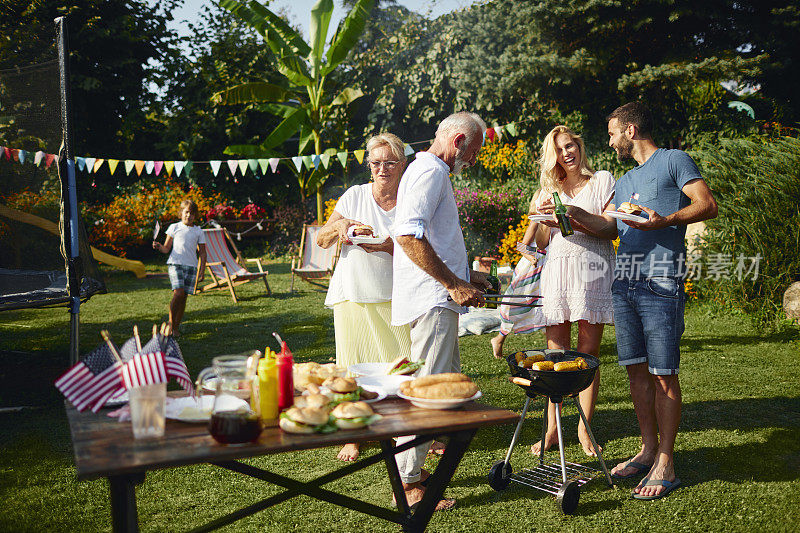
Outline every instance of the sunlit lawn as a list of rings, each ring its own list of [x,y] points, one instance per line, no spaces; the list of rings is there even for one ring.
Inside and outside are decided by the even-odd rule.
[[[797,337],[769,337],[754,333],[743,319],[731,316],[709,316],[696,307],[688,310],[681,369],[684,408],[675,466],[684,486],[662,501],[641,502],[630,499],[631,482],[610,489],[600,480],[583,487],[576,515],[564,517],[549,495],[514,485],[498,494],[485,483],[489,467],[506,454],[514,427],[509,425],[479,432],[446,493],[459,500],[456,510],[436,514],[429,528],[433,531],[795,531],[800,520],[800,379]],[[1,531],[94,531],[111,529],[107,481],[77,482],[62,401],[51,383],[66,364],[68,317],[64,309],[8,311],[0,314],[0,406],[33,406],[20,412],[0,412],[0,498],[3,502],[0,524]],[[290,344],[298,360],[328,361],[334,357],[332,314],[322,306],[325,293],[300,280],[298,293],[289,295],[289,265],[280,262],[269,266],[273,297],[264,297],[263,284],[251,283],[239,288],[242,303],[235,305],[225,291],[190,298],[181,346],[194,375],[216,355],[263,347],[278,330]],[[203,465],[152,472],[137,490],[142,531],[177,531],[191,528],[278,492],[278,488],[213,467]],[[134,323],[147,330],[165,317],[170,291],[165,276],[137,280],[129,273],[106,270],[109,294],[96,296],[81,308],[82,352],[99,342],[98,331],[106,327],[119,341],[126,339]],[[593,427],[610,466],[636,452],[640,441],[624,372],[616,365],[613,328],[607,328],[601,349],[602,383]],[[300,496],[228,527],[229,531],[397,531],[394,525]],[[479,382],[487,403],[521,412],[524,397],[519,389],[507,382],[507,369],[491,357],[489,335],[461,338],[463,370]],[[258,458],[251,463],[307,480],[338,467],[333,448]],[[377,465],[326,487],[385,506],[392,496],[384,468]],[[537,401],[511,460],[515,470],[535,465],[527,449],[541,431],[541,401]],[[577,412],[570,405],[564,409],[568,459],[597,466],[582,455],[576,436]],[[544,343],[541,334],[509,338],[506,349],[537,347]],[[163,271],[163,266],[149,266],[150,271]]]

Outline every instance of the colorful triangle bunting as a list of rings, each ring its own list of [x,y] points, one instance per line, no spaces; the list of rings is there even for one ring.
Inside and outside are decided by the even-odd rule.
[[[215,161],[209,161],[212,171],[213,176],[216,177],[219,171],[222,162],[218,160],[213,160]],[[187,173],[188,175],[188,170]]]

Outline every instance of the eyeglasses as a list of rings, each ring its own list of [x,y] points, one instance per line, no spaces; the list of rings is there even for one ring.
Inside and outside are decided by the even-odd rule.
[[[399,163],[399,161],[370,161],[369,166],[374,170],[378,170],[382,167],[388,170],[393,170]]]

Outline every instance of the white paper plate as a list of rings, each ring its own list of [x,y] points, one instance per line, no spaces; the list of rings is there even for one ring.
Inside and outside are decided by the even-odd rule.
[[[398,392],[398,397],[408,400],[415,406],[427,409],[453,409],[461,406],[471,401],[479,399],[483,394],[479,390],[476,394],[469,398],[457,399],[426,399],[411,397]]]
[[[361,400],[367,403],[375,403],[384,399],[388,396],[387,392],[383,390],[376,387],[362,386],[363,390],[367,390],[379,394],[376,398],[369,400]]]
[[[415,378],[411,376],[403,375],[370,375],[368,376],[361,376],[356,378],[357,383],[364,388],[370,390],[377,392],[382,392],[388,396],[397,395],[400,385],[404,382]]]
[[[528,219],[533,221],[536,222],[540,222],[546,220],[553,220],[553,215],[551,214],[534,214],[528,216]]]
[[[386,376],[390,363],[358,363],[348,366],[348,372],[355,377],[364,376],[382,375]]]
[[[387,237],[381,236],[354,236],[349,239],[354,244],[380,244],[384,242]]]
[[[194,399],[190,396],[171,399],[167,403],[165,409],[166,418],[177,420],[189,423],[202,423],[210,420],[214,397],[213,395],[204,395]]]
[[[637,215],[630,214],[617,211],[605,211],[604,213],[614,218],[622,220],[626,220],[639,222],[643,222],[647,220],[647,218]]]
[[[165,409],[166,418],[177,420],[188,423],[204,423],[209,421],[214,402],[214,395],[204,395],[197,398],[193,398],[189,396],[173,399],[167,402]],[[225,403],[222,407],[226,410],[234,411],[243,408],[249,408],[249,404],[243,400],[227,395],[222,399]]]

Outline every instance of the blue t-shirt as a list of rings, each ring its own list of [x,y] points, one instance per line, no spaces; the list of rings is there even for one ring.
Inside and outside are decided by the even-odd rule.
[[[638,193],[638,199],[632,202],[651,209],[661,216],[667,216],[689,205],[691,201],[681,190],[691,180],[702,179],[699,169],[689,155],[680,150],[658,149],[641,165],[627,172],[616,184],[615,205],[631,200],[631,194]],[[617,219],[620,242],[616,262],[616,278],[621,279],[643,279],[651,277],[685,277],[685,225],[675,225],[655,230],[644,231],[633,228]],[[648,216],[643,211],[642,216]]]

